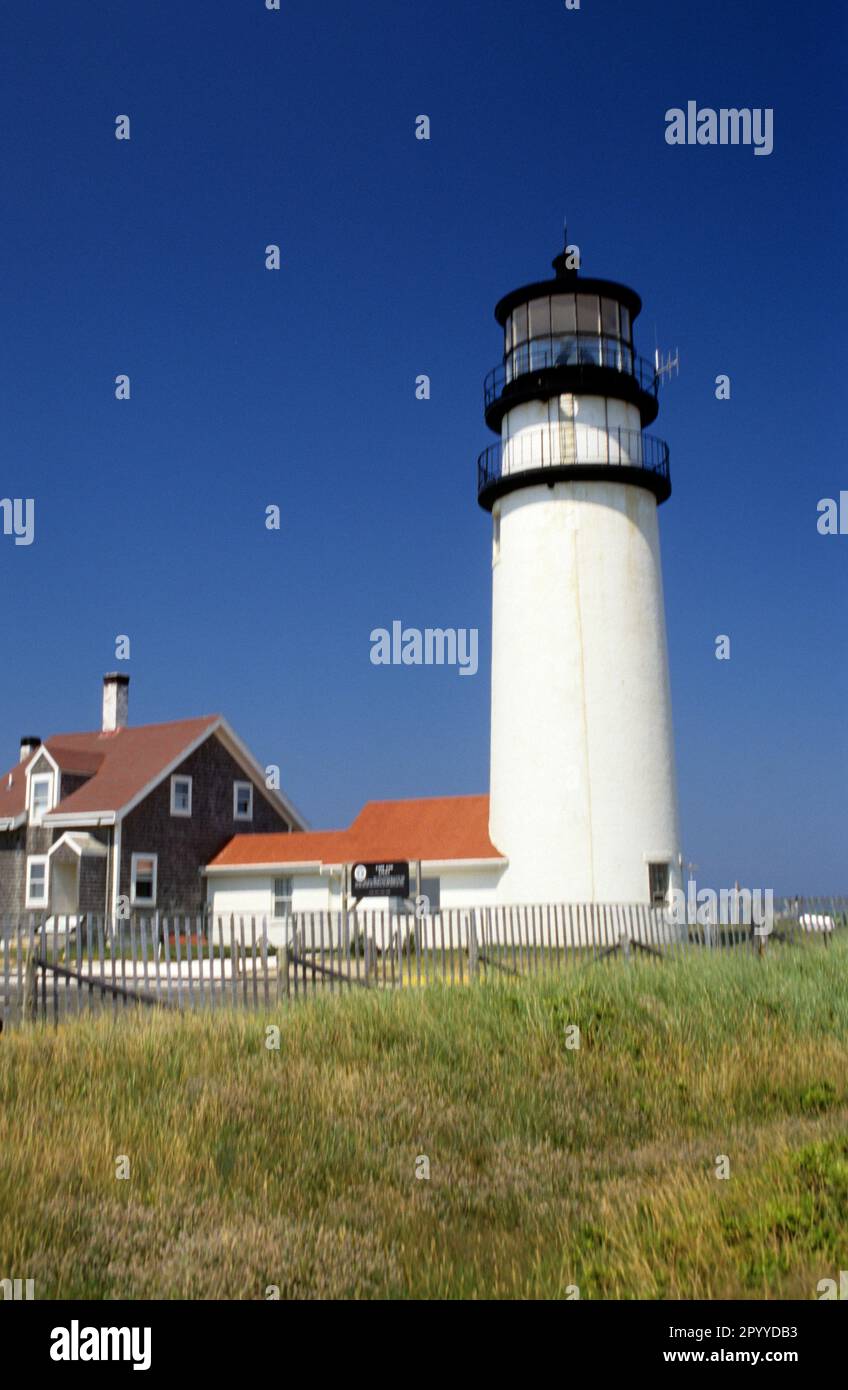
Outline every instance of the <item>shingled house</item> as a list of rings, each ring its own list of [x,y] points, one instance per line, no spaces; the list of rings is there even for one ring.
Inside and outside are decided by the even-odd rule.
[[[205,890],[201,871],[234,835],[304,830],[304,821],[281,793],[267,788],[264,773],[226,721],[219,715],[134,727],[127,724],[129,676],[110,673],[103,680],[103,723],[99,731],[22,739],[19,762],[0,780],[0,915],[30,913],[120,915],[130,912],[197,911],[204,907]]]

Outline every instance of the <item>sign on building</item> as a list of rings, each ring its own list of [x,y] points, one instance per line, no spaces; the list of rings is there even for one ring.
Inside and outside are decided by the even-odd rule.
[[[405,899],[409,897],[409,863],[400,861],[377,863],[358,863],[353,866],[351,888],[353,896],[357,899],[365,897],[385,897]]]

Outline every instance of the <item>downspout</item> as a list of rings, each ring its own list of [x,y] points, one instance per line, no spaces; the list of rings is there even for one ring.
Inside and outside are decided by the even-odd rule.
[[[121,819],[116,819],[114,826],[114,850],[112,870],[112,890],[111,913],[113,918],[117,916],[117,901],[119,893],[120,881],[121,835]]]

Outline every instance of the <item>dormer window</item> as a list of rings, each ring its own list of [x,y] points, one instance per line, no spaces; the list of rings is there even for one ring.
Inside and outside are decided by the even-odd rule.
[[[54,778],[53,773],[45,773],[32,776],[30,780],[30,822],[35,825],[41,824],[44,815],[52,808],[53,800],[53,788]]]
[[[251,782],[237,781],[234,785],[234,804],[233,815],[235,820],[244,821],[253,821],[253,786]]]
[[[183,817],[190,817],[192,813],[192,777],[183,775],[173,775],[171,779],[170,786],[171,790],[170,811],[172,816]]]

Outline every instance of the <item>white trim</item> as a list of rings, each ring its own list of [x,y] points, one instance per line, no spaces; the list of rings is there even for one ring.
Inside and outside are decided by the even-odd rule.
[[[423,860],[419,861],[414,858],[409,860],[410,866],[420,861],[423,873],[426,867],[427,871],[449,870],[455,868],[483,869],[503,866],[509,863],[507,855],[487,858],[463,859]]]
[[[190,818],[192,814],[193,794],[193,780],[192,776],[180,773],[173,773],[170,779],[170,813],[172,817]],[[177,782],[188,782],[188,809],[180,809],[175,806],[175,798],[176,786]]]
[[[200,871],[205,876],[210,875],[229,874],[251,872],[263,872],[272,873],[283,869],[287,871],[321,871],[321,861],[315,860],[295,863],[283,862],[271,862],[259,864],[243,863],[231,865],[207,866]]]
[[[293,829],[303,831],[309,830],[309,824],[288,798],[278,789],[267,788],[265,777],[265,773],[246,746],[223,717],[219,720],[218,731],[232,755],[242,764],[243,768],[266,799],[279,810],[281,806],[288,819],[293,822]]]
[[[158,853],[144,852],[134,852],[131,857],[130,890],[130,900],[131,906],[148,907],[156,907],[158,884]],[[138,860],[153,860],[153,892],[151,899],[139,899],[136,890],[136,869]]]
[[[49,903],[49,857],[46,853],[41,855],[28,855],[26,861],[25,898],[25,907],[29,909],[47,907]],[[33,900],[30,890],[30,868],[41,863],[44,867],[44,897],[36,901]]]
[[[355,858],[344,862],[316,861],[296,861],[280,860],[262,863],[245,862],[236,864],[206,866],[201,872],[204,876],[254,872],[258,873],[283,871],[287,873],[313,871],[330,874],[360,861]],[[422,873],[456,868],[476,869],[499,868],[509,863],[506,856],[497,858],[437,860],[429,861],[421,860]],[[407,861],[413,866],[418,860],[411,859]]]
[[[92,845],[84,845],[79,842],[79,832],[65,831],[53,844],[47,853],[50,858],[60,847],[66,846],[73,850],[80,858],[87,854],[100,858],[108,857],[108,847],[101,842],[95,842],[96,848]]]
[[[111,909],[112,918],[117,918],[117,903],[119,895],[120,882],[122,825],[119,820],[114,829],[111,846],[113,858],[112,866]]]
[[[43,823],[48,826],[73,828],[74,827],[99,826],[114,825],[116,821],[116,812],[78,812],[57,814],[53,813],[44,817]]]
[[[54,819],[44,818],[44,824],[59,826],[116,824],[142,801],[212,735],[217,733],[223,745],[270,804],[290,822],[295,830],[309,830],[308,822],[281,791],[266,787],[264,772],[243,743],[221,716],[211,721],[207,728],[187,745],[119,810],[63,813]],[[39,752],[44,752],[53,761],[45,746],[41,745]]]
[[[35,750],[28,763],[25,775],[28,780],[34,769],[34,765],[38,762],[41,756],[45,756],[53,768],[57,775],[61,775],[61,769],[45,744],[40,744]]]
[[[233,820],[240,822],[252,822],[254,807],[254,785],[252,781],[242,780],[233,780]],[[244,788],[248,789],[250,795],[248,813],[240,813],[238,809],[239,791]]]
[[[116,824],[139,804],[213,734],[218,730],[221,720],[213,720],[205,730],[187,745],[139,791],[127,802],[116,810],[63,813],[52,820],[45,819],[45,824],[60,826]]]
[[[123,818],[140,803],[173,772],[217,730],[220,721],[214,719],[205,730],[193,740],[182,748],[179,753],[127,802],[115,812],[111,813],[115,818]]]

